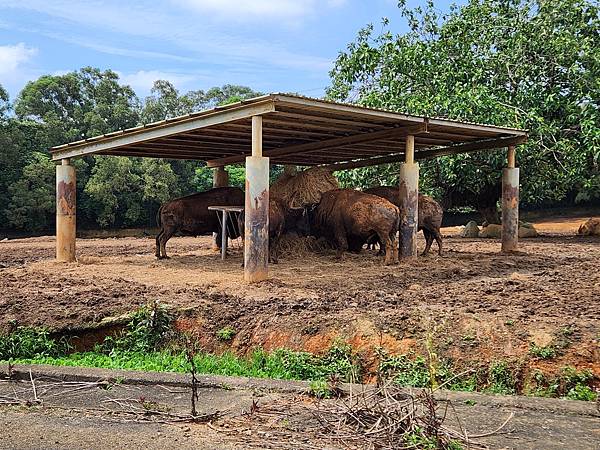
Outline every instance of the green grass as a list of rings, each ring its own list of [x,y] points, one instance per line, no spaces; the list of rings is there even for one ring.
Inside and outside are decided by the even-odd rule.
[[[244,358],[228,352],[219,355],[194,351],[195,345],[191,337],[173,332],[171,315],[160,305],[154,303],[135,312],[126,329],[117,336],[107,338],[91,352],[72,353],[67,339],[54,339],[47,330],[13,326],[10,335],[0,335],[0,361],[16,364],[41,364],[149,371],[190,373],[191,365],[187,355],[193,354],[197,373],[237,376],[311,381],[311,391],[318,396],[328,396],[328,381],[333,380],[344,382],[361,381],[363,364],[358,354],[345,342],[336,342],[323,354],[317,355],[306,352],[281,349],[269,352],[258,348]],[[594,377],[590,371],[564,367],[558,375],[547,376],[538,370],[525,380],[524,387],[519,387],[523,376],[520,363],[496,360],[488,365],[474,364],[472,370],[463,373],[450,359],[430,360],[415,354],[390,356],[382,349],[378,349],[379,375],[385,378],[392,378],[402,386],[427,387],[434,383],[450,390],[475,391],[512,395],[520,392],[530,395],[553,397],[565,397],[578,400],[594,400],[599,396],[592,388]],[[222,333],[222,339],[231,338],[235,331],[226,327]],[[547,356],[542,350],[534,349],[537,358]]]
[[[325,380],[334,375],[346,380],[350,379],[355,369],[348,361],[347,356],[334,347],[321,357],[303,352],[298,352],[282,349],[269,353],[259,350],[254,351],[249,358],[242,358],[228,352],[219,355],[204,353],[195,354],[194,361],[198,373],[249,377],[306,380]],[[95,367],[99,368],[188,373],[191,367],[184,353],[173,353],[165,350],[151,353],[118,352],[107,354],[95,352],[74,353],[64,356],[38,356],[34,358],[18,358],[12,360],[16,364],[47,364],[57,366]],[[341,355],[345,355],[340,359],[335,359]]]
[[[557,356],[557,350],[554,345],[542,346],[538,346],[532,343],[531,343],[530,347],[529,352],[532,356],[542,359],[549,359],[553,358]]]

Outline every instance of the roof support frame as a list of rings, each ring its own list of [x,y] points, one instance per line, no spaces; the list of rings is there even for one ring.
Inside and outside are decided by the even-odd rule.
[[[188,120],[173,124],[166,123],[154,128],[148,128],[140,127],[139,131],[135,133],[117,135],[109,140],[104,140],[74,148],[65,147],[64,149],[56,148],[52,155],[52,160],[59,160],[104,151],[102,150],[114,149],[163,137],[175,135],[180,133],[210,126],[236,120],[264,114],[275,111],[275,105],[271,98],[267,98],[264,102],[260,102],[243,108],[227,110],[217,110],[209,114],[193,117]]]

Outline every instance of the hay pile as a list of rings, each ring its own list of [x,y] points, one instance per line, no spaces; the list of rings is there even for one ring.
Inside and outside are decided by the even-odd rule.
[[[339,188],[338,181],[329,170],[320,167],[316,167],[294,174],[290,171],[286,171],[270,188],[270,197],[281,199],[287,208],[298,208],[310,204],[319,202],[323,193],[333,189]]]
[[[306,256],[311,253],[324,253],[331,250],[332,248],[328,241],[323,238],[316,238],[312,236],[298,236],[294,234],[284,234],[279,239],[276,245],[276,250],[279,256],[284,257],[299,257]]]

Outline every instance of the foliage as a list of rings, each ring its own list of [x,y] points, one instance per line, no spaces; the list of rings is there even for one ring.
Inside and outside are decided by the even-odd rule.
[[[62,75],[46,75],[26,85],[12,106],[5,90],[0,85],[0,205],[0,222],[11,228],[29,231],[51,231],[54,226],[54,165],[45,153],[49,147],[191,112],[259,95],[249,87],[229,85],[181,94],[168,81],[158,80],[142,105],[131,88],[120,83],[118,75],[112,71],[87,67]],[[109,158],[92,156],[72,160],[77,172],[77,193],[78,227],[140,226],[153,225],[159,205],[170,199],[212,187],[212,172],[207,168],[197,175],[197,169],[203,164],[195,161],[130,158]],[[244,186],[243,168],[232,168],[232,184]]]
[[[7,114],[10,109],[9,97],[8,93],[0,83],[0,122],[1,122],[6,119]]]
[[[23,327],[19,326],[12,330],[12,332],[6,335],[0,335],[0,360],[6,361],[15,359],[32,358],[58,357],[63,354],[69,349],[69,345],[65,339],[56,340],[52,338],[47,330],[40,328]]]
[[[228,341],[232,339],[235,336],[236,332],[234,328],[230,326],[225,326],[227,327],[222,328],[217,331],[216,335],[218,339],[224,341]]]
[[[539,346],[531,343],[529,351],[530,354],[538,358],[545,359],[549,359],[553,358],[557,355],[557,351],[556,347],[552,345],[544,346]]]
[[[30,162],[23,167],[21,177],[8,188],[10,199],[6,214],[10,225],[17,229],[24,229],[37,231],[47,229],[53,221],[55,212],[55,165],[46,154],[35,152],[30,155]]]
[[[331,85],[328,90],[328,98],[355,101],[364,105],[432,116],[439,116],[530,129],[529,143],[519,147],[519,163],[523,170],[521,199],[527,205],[600,198],[600,85],[597,81],[600,77],[599,12],[597,3],[590,0],[470,0],[465,6],[453,6],[448,14],[440,14],[431,0],[423,7],[411,9],[401,0],[398,9],[410,28],[406,34],[394,34],[388,20],[384,18],[381,33],[375,33],[373,25],[367,25],[338,57],[331,73]],[[422,173],[433,180],[442,191],[446,206],[465,204],[482,208],[495,208],[498,192],[500,168],[505,164],[503,152],[480,152],[472,154],[445,157],[422,163]],[[378,183],[372,169],[361,169],[353,176],[365,184]]]
[[[508,364],[504,361],[497,361],[491,363],[488,374],[488,386],[487,391],[494,394],[513,395],[516,393],[516,381]]]
[[[111,355],[118,353],[147,353],[156,351],[162,348],[174,335],[172,327],[173,317],[166,307],[155,301],[151,303],[143,306],[134,313],[126,328],[117,338],[107,337],[100,348],[103,351]]]
[[[102,71],[96,68],[85,67],[79,70],[62,75],[45,75],[34,81],[29,82],[20,93],[15,103],[15,111],[19,119],[29,119],[46,124],[49,131],[51,144],[55,145],[90,137],[129,127],[135,126],[138,120],[137,111],[139,101],[130,86],[119,85],[118,74],[110,70]]]
[[[309,385],[309,394],[316,398],[323,399],[332,397],[332,392],[327,381],[323,380],[312,380]]]

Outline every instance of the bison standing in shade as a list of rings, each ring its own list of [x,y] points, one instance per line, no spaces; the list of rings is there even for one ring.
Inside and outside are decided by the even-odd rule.
[[[441,257],[442,253],[442,239],[440,231],[443,215],[443,208],[434,200],[431,197],[419,194],[418,199],[418,231],[422,230],[426,240],[426,247],[421,255],[427,255],[435,238],[438,246],[438,252]],[[363,192],[379,196],[384,198],[400,208],[400,197],[399,188],[387,186],[380,186],[367,189]]]
[[[283,203],[279,199],[270,198],[269,203],[269,261],[275,264],[278,262],[277,243],[284,230],[286,223],[286,209]],[[243,211],[238,216],[238,227],[241,235],[244,239],[245,229],[245,215]]]
[[[350,189],[336,189],[323,193],[319,203],[306,207],[306,220],[309,234],[327,239],[337,247],[338,258],[342,257],[345,251],[359,252],[364,244],[373,236],[377,236],[385,246],[385,264],[392,264],[398,261],[397,233],[399,224],[399,211],[397,207],[387,200],[378,196]]]
[[[156,250],[155,254],[158,259],[168,258],[166,251],[166,243],[176,232],[194,236],[208,234],[213,232],[217,233],[217,245],[221,247],[221,227],[219,219],[215,211],[208,210],[208,206],[243,206],[245,199],[244,192],[236,187],[219,187],[170,201],[161,206],[157,214],[157,222],[161,230],[156,238]],[[236,220],[231,220],[228,230],[231,238],[239,237],[239,231]]]

